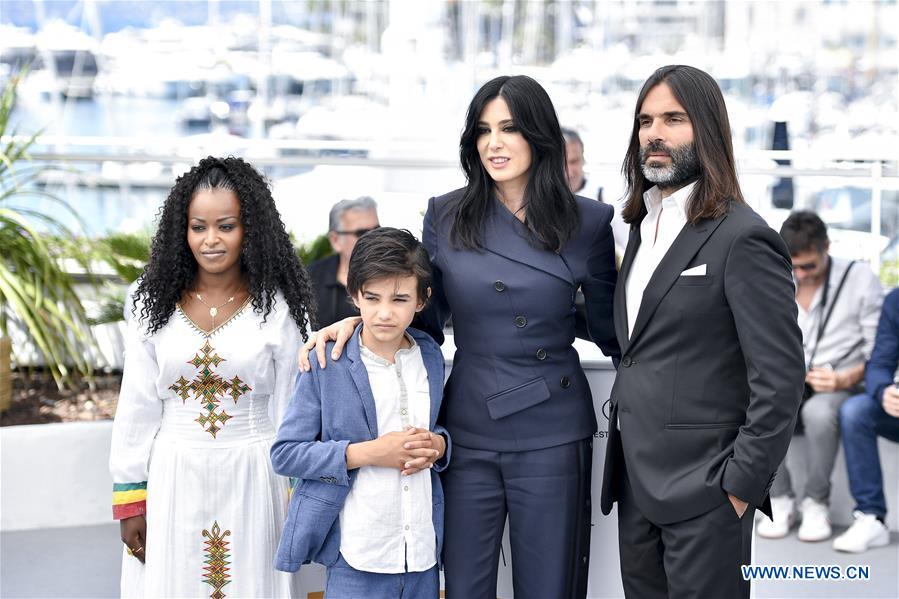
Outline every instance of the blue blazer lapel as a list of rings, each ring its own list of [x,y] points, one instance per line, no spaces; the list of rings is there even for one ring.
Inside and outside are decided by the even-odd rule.
[[[683,228],[655,270],[644,291],[634,327],[627,345],[632,345],[642,331],[664,297],[688,264],[727,215],[726,214],[715,219],[704,220],[693,226],[687,223]]]
[[[424,365],[428,375],[428,381],[430,400],[430,413],[429,420],[430,430],[435,427],[442,399],[444,383],[444,357],[439,347],[426,333],[410,327],[408,331],[419,345]]]
[[[574,284],[573,276],[561,256],[535,245],[530,241],[533,237],[524,224],[496,200],[484,226],[484,249],[490,252],[531,267],[536,268],[569,283]]]
[[[367,425],[372,439],[378,438],[377,413],[372,390],[370,386],[367,369],[362,361],[360,351],[360,332],[363,325],[359,324],[347,344],[346,357],[351,363],[349,370],[361,401]]]

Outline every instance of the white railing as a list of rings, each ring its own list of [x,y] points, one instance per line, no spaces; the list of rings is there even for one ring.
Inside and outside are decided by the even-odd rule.
[[[305,169],[321,166],[338,167],[366,167],[410,175],[409,179],[428,185],[428,173],[443,173],[442,180],[462,184],[463,180],[458,164],[457,147],[451,140],[422,141],[398,139],[376,140],[292,140],[248,139],[222,134],[209,134],[191,137],[157,138],[41,136],[37,139],[30,155],[39,162],[69,165],[71,170],[58,171],[44,178],[43,183],[93,188],[97,187],[118,188],[126,199],[128,190],[136,187],[163,190],[168,189],[178,174],[204,156],[231,154],[244,156],[262,170]],[[746,199],[776,228],[780,223],[771,221],[784,217],[770,205],[770,185],[781,177],[798,177],[794,208],[807,208],[804,190],[848,186],[870,190],[869,214],[864,214],[868,232],[883,243],[866,245],[863,257],[876,271],[880,265],[880,252],[889,240],[881,239],[885,202],[899,202],[899,160],[896,156],[816,151],[748,151],[737,154],[738,166],[744,188],[751,187]],[[604,183],[606,200],[618,198],[623,191],[619,162],[603,160],[588,163],[587,170]],[[414,189],[414,194],[424,198],[444,190],[432,188]],[[899,222],[891,222],[886,232],[899,235]],[[373,191],[413,193],[408,185],[402,190],[383,189]],[[138,169],[139,164],[154,165],[155,169]],[[789,166],[778,165],[775,161],[791,161]],[[6,136],[1,141],[5,143],[13,138]]]
[[[180,164],[186,158],[220,154],[222,149],[240,151],[242,155],[253,156],[253,161],[260,166],[331,165],[359,165],[385,167],[458,168],[455,144],[441,149],[439,158],[360,158],[324,154],[313,156],[279,156],[277,152],[302,151],[318,152],[349,151],[366,152],[381,155],[392,153],[403,155],[416,154],[417,149],[428,148],[428,154],[434,155],[434,142],[393,138],[388,140],[280,139],[254,139],[213,133],[204,135],[179,137],[137,138],[114,136],[41,136],[36,139],[31,155],[35,160],[77,163],[107,161],[124,163],[145,162],[159,162],[163,164]],[[775,166],[773,170],[768,168],[750,168],[746,174],[771,174],[777,176],[825,176],[872,177],[899,182],[899,157],[869,153],[855,153],[784,150],[752,150],[736,154],[739,162],[787,160],[795,163],[819,165],[813,167]],[[601,161],[590,164],[604,171],[620,169],[620,163]],[[28,136],[1,136],[0,141],[5,144],[12,140],[25,141]],[[875,173],[874,164],[889,165]],[[106,151],[87,150],[100,147]]]

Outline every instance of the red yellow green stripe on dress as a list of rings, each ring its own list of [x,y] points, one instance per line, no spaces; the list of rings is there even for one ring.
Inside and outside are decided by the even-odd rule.
[[[122,519],[146,513],[147,481],[136,483],[114,483],[113,488],[113,499],[112,503],[114,519]]]

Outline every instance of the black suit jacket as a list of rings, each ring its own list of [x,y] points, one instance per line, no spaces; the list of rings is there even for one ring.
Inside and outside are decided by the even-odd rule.
[[[607,514],[619,496],[617,471],[624,462],[637,505],[646,517],[661,524],[683,521],[706,512],[726,501],[728,492],[770,513],[769,489],[775,473],[788,448],[800,402],[805,372],[789,254],[780,236],[746,205],[733,203],[725,216],[685,225],[647,284],[631,336],[627,330],[626,284],[640,240],[639,223],[633,226],[616,288],[614,303],[615,327],[623,355],[613,389],[601,508]],[[705,276],[680,276],[685,269],[707,264]]]
[[[333,254],[309,264],[307,268],[314,288],[317,306],[316,315],[317,329],[323,328],[350,316],[358,316],[359,312],[349,298],[345,287],[337,281],[337,272],[339,264],[339,255]]]

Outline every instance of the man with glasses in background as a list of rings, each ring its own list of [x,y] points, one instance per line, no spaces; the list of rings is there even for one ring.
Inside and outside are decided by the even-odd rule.
[[[358,198],[341,200],[330,209],[328,238],[335,254],[308,264],[307,266],[315,291],[317,306],[316,329],[324,327],[350,316],[357,316],[358,312],[347,295],[346,286],[349,260],[358,238],[369,231],[379,227],[376,202],[371,197],[363,196]]]
[[[798,514],[794,501],[794,490],[785,460],[779,468],[771,489],[773,520],[760,520],[756,532],[764,538],[781,538],[786,536],[797,518],[802,517],[797,536],[802,541],[813,542],[829,539],[832,533],[829,515],[831,476],[840,442],[839,408],[852,395],[858,393],[865,376],[865,362],[871,357],[883,296],[881,283],[868,265],[830,256],[826,224],[812,211],[796,211],[787,218],[780,231],[791,255],[795,283],[799,325],[802,332],[807,371],[800,419],[805,438],[806,479]]]

